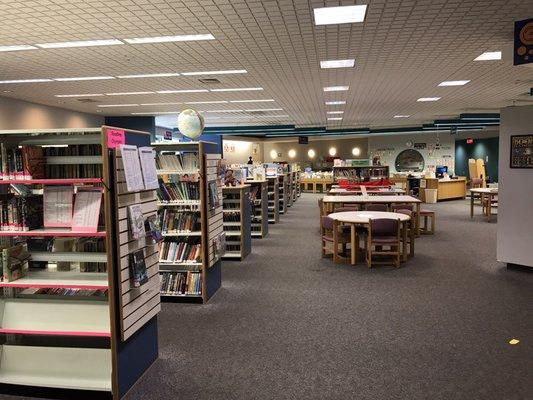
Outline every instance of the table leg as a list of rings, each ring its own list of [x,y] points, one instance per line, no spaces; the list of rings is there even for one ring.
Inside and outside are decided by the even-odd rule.
[[[403,222],[402,225],[402,238],[403,242],[402,247],[402,256],[403,262],[406,262],[407,260],[407,222]]]
[[[473,218],[474,212],[474,195],[471,191],[470,212],[471,218]]]
[[[355,266],[357,258],[358,243],[356,243],[356,231],[355,224],[350,224],[351,226],[351,264]]]
[[[411,220],[410,240],[410,257],[412,257],[414,256],[415,246],[415,237],[413,223]]]
[[[416,216],[415,222],[416,236],[419,236],[420,234],[420,203],[416,203]]]
[[[334,263],[337,263],[338,261],[338,221],[336,220],[334,220],[333,227],[333,259]]]
[[[486,197],[488,197],[487,204],[487,221],[490,222],[491,222],[491,213],[492,197],[493,199],[492,194],[490,194]]]

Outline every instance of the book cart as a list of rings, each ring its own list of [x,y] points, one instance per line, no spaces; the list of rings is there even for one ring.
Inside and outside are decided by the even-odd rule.
[[[279,214],[284,214],[287,212],[289,193],[289,173],[278,173],[278,183],[279,191],[278,189],[279,197],[279,202],[278,206]]]
[[[156,161],[160,186],[157,205],[164,239],[161,245],[160,259],[161,289],[161,300],[167,302],[191,302],[206,303],[221,286],[221,254],[224,246],[223,229],[222,193],[217,174],[217,166],[221,156],[214,143],[203,141],[199,142],[156,142],[151,144],[156,151]]]
[[[150,146],[150,133],[105,127],[88,129],[13,131],[0,131],[3,164],[0,188],[3,213],[7,205],[8,224],[4,224],[0,232],[3,271],[1,308],[0,393],[51,398],[82,399],[121,399],[158,357],[157,314],[160,309],[158,292],[153,290],[158,281],[157,248],[147,246],[146,239],[130,240],[123,226],[123,206],[155,196],[155,190],[126,193],[123,188],[120,152],[112,149],[119,144]],[[60,187],[75,191],[75,199],[81,198],[80,193],[93,190],[101,200],[98,230],[71,227],[80,215],[75,212],[70,226],[43,227],[43,193]],[[148,282],[138,288],[131,285],[128,255],[133,249],[143,249],[149,278]],[[21,200],[18,216],[8,205]],[[12,249],[23,249],[18,254]]]
[[[267,208],[268,212],[268,224],[274,224],[279,222],[279,181],[277,176],[273,176],[271,177],[267,176],[267,182],[268,182],[267,186],[268,204]]]
[[[250,180],[246,183],[251,185],[251,234],[252,238],[265,238],[268,234],[268,221],[269,217],[268,208],[268,180]]]
[[[223,197],[224,229],[226,237],[226,250],[223,256],[224,259],[232,259],[243,260],[251,251],[251,217],[250,192],[250,184],[222,187]]]

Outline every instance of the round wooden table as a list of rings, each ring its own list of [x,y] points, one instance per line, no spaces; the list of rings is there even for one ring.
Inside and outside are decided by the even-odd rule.
[[[334,220],[334,221],[351,225],[351,264],[355,265],[357,260],[357,256],[359,244],[358,239],[356,243],[357,236],[356,231],[356,225],[369,225],[371,219],[383,219],[381,218],[399,220],[402,227],[402,257],[403,261],[407,261],[407,224],[411,219],[407,214],[400,213],[373,211],[352,211],[348,212],[340,212],[327,215]],[[410,239],[411,247],[410,251],[412,256],[414,252],[414,229],[411,229],[411,237]],[[337,229],[335,226],[334,233],[336,236]]]

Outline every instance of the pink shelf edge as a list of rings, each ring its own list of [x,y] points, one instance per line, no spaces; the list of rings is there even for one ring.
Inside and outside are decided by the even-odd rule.
[[[0,231],[0,237],[14,237],[18,236],[43,237],[106,237],[106,232],[102,231],[90,233],[90,232],[54,231],[44,231],[31,230],[27,231]]]
[[[64,184],[87,183],[102,183],[102,178],[80,178],[78,179],[45,179],[17,180],[18,179],[10,180],[0,180],[0,184],[28,184],[26,185],[35,184],[40,184],[59,185]]]
[[[112,335],[108,332],[94,332],[72,331],[42,331],[34,330],[12,329],[6,329],[0,328],[0,333],[11,334],[22,334],[35,335],[58,336],[70,336],[93,337],[109,337]]]
[[[70,285],[68,284],[34,284],[28,283],[4,282],[0,282],[0,287],[25,288],[32,288],[43,289],[47,288],[52,289],[74,289],[97,290],[102,290],[100,291],[108,290],[108,285],[103,286],[101,285],[84,285],[74,284]]]

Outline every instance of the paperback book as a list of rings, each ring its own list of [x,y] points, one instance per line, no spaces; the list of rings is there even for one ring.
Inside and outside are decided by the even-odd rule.
[[[149,281],[146,267],[143,250],[138,250],[131,254],[130,255],[130,269],[132,285],[135,287],[139,287]]]

